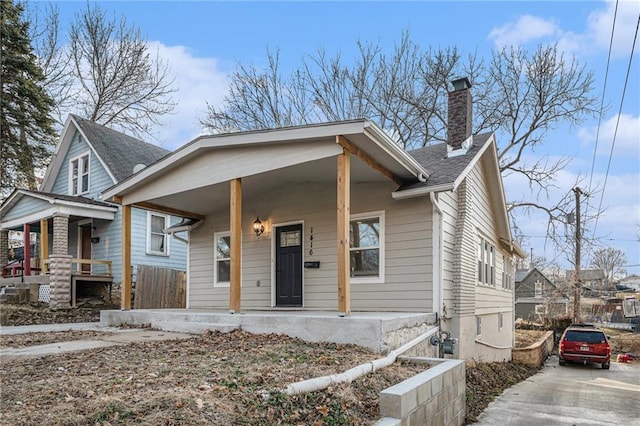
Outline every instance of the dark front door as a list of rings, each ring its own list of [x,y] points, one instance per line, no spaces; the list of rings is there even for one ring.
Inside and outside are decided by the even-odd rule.
[[[80,259],[91,259],[91,224],[80,226],[81,240],[81,248]],[[82,273],[91,274],[91,264],[82,264],[81,269]]]
[[[302,224],[276,227],[276,306],[294,306],[298,307],[302,306]]]

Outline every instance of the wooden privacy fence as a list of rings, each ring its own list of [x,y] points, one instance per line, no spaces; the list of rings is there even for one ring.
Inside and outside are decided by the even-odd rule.
[[[143,265],[138,265],[137,270],[137,277],[134,296],[134,309],[186,308],[186,272],[165,268]]]

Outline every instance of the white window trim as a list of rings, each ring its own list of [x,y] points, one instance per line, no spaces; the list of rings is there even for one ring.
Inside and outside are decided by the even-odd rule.
[[[378,211],[355,214],[350,216],[350,222],[359,219],[363,219],[378,218],[380,227],[379,244],[379,277],[350,277],[350,282],[356,284],[385,284],[385,212],[383,209],[382,211]],[[351,247],[349,250],[349,260],[350,258]]]
[[[217,264],[219,260],[226,260],[224,259],[218,259],[217,240],[220,237],[230,237],[230,231],[225,231],[223,232],[218,232],[214,233],[213,241],[214,245],[214,287],[219,287],[226,288],[230,287],[230,281],[224,281],[218,282],[218,266]],[[231,252],[228,260],[231,261]]]
[[[151,228],[152,216],[162,217],[165,221],[165,229],[170,226],[170,215],[162,214],[157,212],[147,211],[147,219],[146,242],[146,254],[148,255],[163,256],[167,257],[170,255],[169,244],[170,239],[169,239],[167,234],[163,232],[165,243],[165,248],[164,252],[157,251],[151,250]]]
[[[490,240],[478,233],[478,237],[476,249],[476,280],[478,285],[490,287],[496,287],[496,246]],[[477,262],[481,260],[482,262],[482,274],[478,274],[479,270]]]
[[[68,194],[70,195],[77,196],[89,193],[91,188],[91,151],[86,151],[70,159],[68,163],[69,167],[68,174]],[[80,160],[86,156],[87,158],[87,179],[88,183],[87,187],[87,191],[81,191],[82,183],[82,175],[81,164]],[[72,165],[74,161],[78,161],[79,165],[78,187],[79,191],[76,193],[73,192],[73,169]]]

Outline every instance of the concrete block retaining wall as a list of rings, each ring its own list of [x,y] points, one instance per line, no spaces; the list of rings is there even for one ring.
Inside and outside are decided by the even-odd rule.
[[[514,348],[512,351],[512,358],[514,363],[528,365],[538,367],[542,366],[549,353],[553,350],[554,344],[553,331],[548,331],[543,337],[543,338],[531,345],[525,348]]]
[[[452,425],[458,426],[464,424],[466,406],[465,391],[466,385],[464,360],[446,360],[430,358],[403,358],[415,362],[425,362],[434,365],[428,370],[380,392],[380,411],[382,418],[375,425],[380,426],[402,426],[425,425],[429,426]]]

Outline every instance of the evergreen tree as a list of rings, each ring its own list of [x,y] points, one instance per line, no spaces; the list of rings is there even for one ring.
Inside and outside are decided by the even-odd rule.
[[[22,187],[36,189],[37,184],[35,176],[36,170],[45,166],[50,156],[50,149],[54,142],[55,136],[51,114],[54,103],[43,88],[44,75],[37,63],[29,38],[29,23],[23,19],[24,6],[11,0],[0,0],[1,7],[0,14],[0,180],[0,200],[7,196],[13,187]]]

